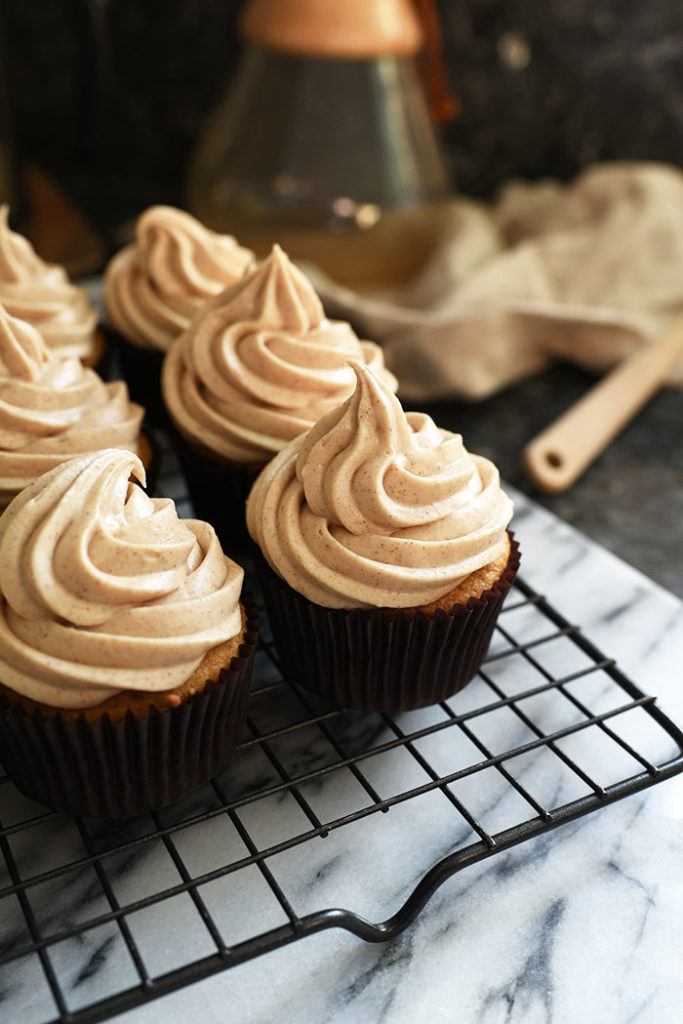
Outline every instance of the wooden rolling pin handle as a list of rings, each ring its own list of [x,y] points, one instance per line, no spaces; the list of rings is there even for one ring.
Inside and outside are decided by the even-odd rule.
[[[523,461],[526,472],[541,489],[551,493],[561,493],[574,482],[664,382],[676,362],[683,354],[683,318],[679,318],[657,341],[639,348],[608,374],[572,407],[532,441],[524,450]]]

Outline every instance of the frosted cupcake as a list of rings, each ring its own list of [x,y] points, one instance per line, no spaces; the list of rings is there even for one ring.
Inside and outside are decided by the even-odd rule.
[[[133,394],[146,406],[159,401],[159,377],[163,355],[188,326],[193,316],[206,300],[222,291],[241,277],[254,258],[251,251],[238,245],[233,237],[216,233],[208,229],[188,213],[168,206],[151,206],[137,220],[135,241],[113,257],[106,268],[104,282],[104,300],[108,326],[116,332],[124,370]]]
[[[11,315],[26,321],[39,330],[47,347],[59,357],[76,356],[90,366],[101,364],[104,354],[104,338],[97,330],[97,316],[85,290],[71,283],[63,267],[45,262],[38,256],[28,239],[10,229],[8,224],[9,208],[3,204],[0,208],[0,302]]]
[[[122,447],[141,455],[147,464],[151,454],[147,440],[139,434],[144,408],[130,402],[125,382],[104,383],[94,370],[85,368],[76,356],[60,358],[48,349],[38,331],[28,323],[13,317],[0,304],[0,510],[4,508],[16,494],[39,476],[75,455],[107,447]]]
[[[426,414],[406,413],[388,387],[362,362],[352,361],[357,386],[351,398],[324,416],[309,432],[286,447],[257,478],[247,502],[247,528],[264,556],[263,575],[266,603],[285,674],[343,707],[394,712],[443,700],[470,682],[484,657],[505,595],[513,581],[519,561],[517,546],[507,530],[512,514],[512,502],[501,488],[497,468],[485,458],[467,453],[460,435],[439,429]]]
[[[255,626],[240,603],[243,570],[223,554],[213,529],[207,523],[179,520],[171,499],[150,499],[130,476],[144,483],[144,470],[138,458],[130,452],[110,448],[69,461],[38,479],[19,495],[0,518],[0,743],[7,772],[24,793],[58,810],[97,815],[130,814],[166,804],[206,781],[223,765],[243,727]]]
[[[309,282],[277,245],[270,256],[224,293],[207,303],[165,358],[162,376],[163,396],[172,421],[181,437],[179,452],[198,514],[213,521],[224,541],[243,519],[243,507],[251,482],[274,455],[352,393],[356,378],[347,360],[355,358],[372,367],[389,388],[396,389],[396,380],[384,367],[381,349],[372,342],[359,340],[348,323],[326,319],[321,302]]]

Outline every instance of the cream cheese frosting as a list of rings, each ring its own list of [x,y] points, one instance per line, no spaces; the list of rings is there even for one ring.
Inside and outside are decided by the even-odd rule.
[[[104,299],[108,321],[127,339],[143,347],[164,351],[187,327],[191,319],[202,304],[241,277],[254,258],[251,251],[239,245],[232,236],[218,234],[205,227],[188,213],[172,207],[159,205],[151,207],[139,217],[136,226],[136,240],[113,257],[105,270]]]
[[[30,324],[12,316],[0,304],[0,509],[4,508],[15,495],[37,477],[75,455],[105,447],[122,447],[137,452],[143,407],[130,402],[125,382],[104,383],[94,370],[86,369],[76,356],[60,358],[48,349],[38,331]]]
[[[11,230],[8,223],[9,207],[5,204],[0,207],[0,302],[9,313],[30,323],[39,330],[47,346],[61,356],[76,356],[83,359],[91,357],[97,317],[85,290],[71,283],[63,267],[45,262],[38,256],[28,239]]]
[[[212,526],[197,520],[179,521],[172,500],[148,497],[130,476],[144,484],[144,467],[134,454],[118,449],[106,449],[65,462],[24,489],[0,518],[0,680],[14,691],[34,701],[60,708],[85,708],[99,704],[113,694],[127,690],[164,691],[184,683],[210,648],[238,634],[241,628],[240,593],[244,571],[223,553]]]
[[[385,367],[380,347],[371,342],[359,340],[348,323],[326,319],[322,304],[309,282],[276,244],[269,257],[222,294],[209,301],[165,358],[162,374],[162,389],[166,406],[177,427],[188,440],[225,459],[246,463],[263,463],[353,392],[355,376],[347,360],[356,358],[371,366],[394,391],[397,382]]]
[[[500,486],[498,470],[488,459],[468,453],[460,435],[438,428],[427,414],[405,412],[390,388],[362,362],[350,362],[357,382],[355,391],[347,401],[325,415],[309,432],[291,443],[259,474],[247,501],[247,527],[271,567],[293,588],[318,605],[335,608],[416,607],[438,600],[472,573],[493,562],[507,551],[506,531],[512,515],[512,502]]]

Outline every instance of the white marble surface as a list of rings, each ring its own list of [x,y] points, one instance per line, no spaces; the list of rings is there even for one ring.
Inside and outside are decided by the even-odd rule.
[[[347,1024],[439,1022],[471,1024],[598,1022],[602,1024],[661,1024],[680,1020],[683,999],[683,777],[679,776],[461,871],[442,886],[410,929],[388,944],[370,945],[337,929],[315,935],[114,1018],[120,1024],[203,1022]],[[572,621],[678,721],[683,724],[683,603],[520,495],[515,527],[523,545],[523,577]],[[269,861],[275,876],[287,879],[287,891],[299,914],[327,906],[344,906],[379,921],[394,912],[428,866],[470,838],[469,828],[438,791],[290,851]],[[137,980],[119,931],[109,925],[49,952],[73,1010]],[[188,960],[212,954],[214,947],[185,894],[128,919],[150,970],[161,973]],[[252,867],[201,890],[227,942],[285,923],[283,913]],[[108,910],[91,867],[29,891],[41,927],[49,928]],[[108,869],[121,904],[178,882],[177,870],[158,840],[134,852],[109,858]],[[0,973],[0,1021],[32,1024],[55,1016],[40,969],[22,961]],[[69,821],[45,826],[44,842],[13,836],[12,850],[25,876],[82,855],[82,839]],[[223,815],[200,828],[174,833],[174,841],[193,875],[210,869],[219,848],[225,858],[239,855],[241,840]],[[293,801],[276,800],[244,811],[248,826],[261,844],[307,826]],[[554,805],[586,792],[569,771],[547,769],[530,756],[517,775],[534,794]],[[478,780],[466,800],[492,832],[511,823],[520,812],[514,792],[503,794]],[[328,782],[305,793],[319,813],[362,805],[364,795],[350,777],[332,773]],[[365,769],[383,795],[423,782],[415,762],[395,760]],[[459,767],[470,753],[445,730],[429,738],[423,749],[433,763]],[[580,667],[571,643],[538,647],[538,658],[558,677]],[[518,721],[504,720],[485,737],[489,747],[528,739]],[[21,942],[21,914],[0,901],[0,941]],[[645,716],[635,712],[633,742],[659,755],[663,737],[650,734]],[[599,750],[593,772],[605,781],[624,768],[622,754],[612,761]],[[611,684],[597,674],[584,698],[597,711]],[[509,658],[490,663],[490,673],[506,689]],[[482,699],[482,691],[468,688],[454,705],[459,711]],[[555,711],[541,700],[529,713],[547,726]],[[511,612],[518,640],[533,627],[521,612]],[[314,745],[288,752],[304,765],[318,754]]]

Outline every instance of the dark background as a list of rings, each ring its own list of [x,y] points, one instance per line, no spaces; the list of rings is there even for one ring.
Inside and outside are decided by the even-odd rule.
[[[224,90],[239,53],[236,26],[239,0],[4,0],[1,25],[4,78],[17,162],[34,161],[51,173],[95,225],[107,233],[152,202],[183,203],[187,159],[203,121]],[[678,0],[440,0],[446,74],[463,107],[460,116],[443,130],[448,159],[460,190],[487,197],[510,175],[570,177],[579,168],[598,159],[644,158],[683,163],[683,7]]]
[[[92,228],[87,269],[94,269],[121,241],[135,214],[154,201],[183,204],[187,160],[204,120],[223,93],[240,51],[235,28],[241,0],[6,0],[1,8],[2,80],[22,203],[16,204],[42,256],[59,259],[45,248],[66,234],[52,229],[35,238],[47,221],[40,207],[51,179]],[[477,197],[490,197],[509,176],[569,178],[596,159],[655,159],[683,165],[683,6],[679,0],[440,0],[446,75],[463,108],[459,117],[443,129],[447,157],[458,188]],[[683,519],[683,405],[679,391],[664,388],[569,492],[553,498],[534,491],[520,468],[520,449],[592,385],[591,378],[575,368],[558,364],[542,375],[478,405],[443,403],[429,411],[445,426],[462,431],[469,448],[493,456],[507,479],[683,597],[682,527]]]

